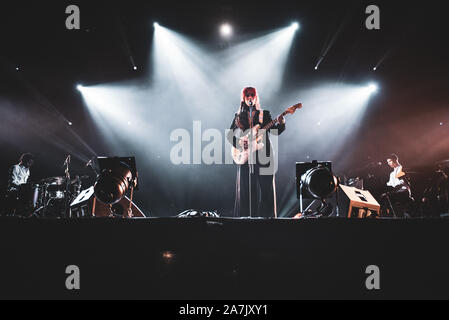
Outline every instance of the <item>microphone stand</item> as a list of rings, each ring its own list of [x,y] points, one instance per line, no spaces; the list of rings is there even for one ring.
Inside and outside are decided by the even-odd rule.
[[[70,199],[69,195],[70,181],[70,174],[69,169],[70,159],[70,155],[68,155],[64,164],[65,168],[66,187],[65,194],[65,218],[70,218],[70,207],[69,203],[71,199]]]
[[[95,158],[91,158],[85,166],[85,167],[89,167],[87,166],[91,167],[94,172],[96,176],[94,177],[98,178],[99,174],[100,175],[95,167],[93,163],[93,159]]]
[[[252,178],[251,176],[254,172],[253,155],[252,151],[252,147],[253,131],[252,133],[253,125],[253,120],[252,113],[253,109],[252,104],[249,108],[250,116],[250,128],[249,151],[248,166],[249,166],[248,170],[249,192],[249,205],[250,217],[252,217]]]

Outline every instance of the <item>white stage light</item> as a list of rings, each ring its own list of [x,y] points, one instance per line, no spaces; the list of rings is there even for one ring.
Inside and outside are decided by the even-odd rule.
[[[137,66],[134,66],[133,69],[136,70],[137,70]]]
[[[294,30],[300,29],[299,28],[299,23],[298,22],[294,22],[291,26],[293,29]]]
[[[378,86],[375,84],[370,84],[368,87],[369,92],[372,93],[376,92],[378,90]]]
[[[224,37],[230,37],[232,34],[232,26],[226,23],[222,25],[221,24],[220,30],[220,34]]]
[[[153,24],[154,28],[156,28],[160,26],[157,22],[154,22]]]
[[[376,71],[377,69],[377,67],[374,67],[373,70]]]
[[[83,88],[84,87],[80,84],[79,84],[76,86],[77,90],[81,91]]]

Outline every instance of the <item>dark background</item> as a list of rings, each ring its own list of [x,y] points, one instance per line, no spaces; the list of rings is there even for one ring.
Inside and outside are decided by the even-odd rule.
[[[153,70],[149,58],[153,34],[153,21],[218,48],[222,45],[216,33],[217,26],[225,19],[231,19],[237,34],[255,34],[283,26],[297,19],[301,25],[300,46],[295,39],[287,63],[283,82],[285,88],[308,87],[330,79],[337,82],[360,83],[376,81],[382,89],[370,102],[359,128],[342,148],[340,155],[331,159],[337,174],[351,174],[355,169],[364,167],[371,162],[384,161],[387,154],[396,152],[406,168],[431,168],[437,161],[449,158],[449,82],[447,34],[443,1],[414,2],[410,1],[258,1],[210,1],[206,2],[186,1],[52,1],[16,2],[0,6],[0,146],[2,156],[0,162],[0,181],[6,185],[8,168],[15,163],[22,152],[31,152],[37,156],[32,175],[33,182],[45,177],[63,175],[62,164],[67,154],[73,154],[72,174],[93,174],[91,170],[83,167],[86,161],[95,154],[124,156],[133,155],[133,141],[123,148],[123,154],[112,154],[117,148],[101,138],[100,132],[84,107],[81,95],[75,88],[77,83],[96,84],[145,79]],[[233,209],[235,167],[193,166],[166,167],[166,154],[143,158],[136,152],[142,189],[136,195],[136,203],[148,214],[154,216],[170,216],[189,208],[216,210],[226,215]],[[306,131],[280,140],[278,186],[278,198],[288,198],[294,203],[294,162],[308,160],[307,155],[314,157],[313,148],[297,150],[295,157],[285,156],[284,149],[295,149],[295,141],[309,139]],[[365,30],[365,7],[375,3],[381,8],[381,31]],[[81,8],[81,30],[73,31],[65,29],[65,7],[75,3]],[[313,68],[325,42],[341,27],[341,31],[317,73]],[[286,215],[293,213],[294,209],[281,201],[281,211]],[[389,169],[384,166],[376,169],[385,181]],[[132,54],[138,70],[131,69],[127,52]],[[160,113],[170,114],[170,110],[158,111],[150,114],[156,120]],[[375,73],[371,68],[384,57],[384,61]],[[165,139],[169,137],[149,134],[148,139]],[[228,115],[230,123],[235,108]],[[283,111],[283,105],[272,111]],[[92,177],[83,187],[94,182]],[[70,128],[65,119],[74,123]]]

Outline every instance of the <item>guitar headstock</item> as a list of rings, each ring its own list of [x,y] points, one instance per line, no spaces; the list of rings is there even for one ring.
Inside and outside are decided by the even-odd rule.
[[[288,108],[286,111],[291,114],[294,114],[296,110],[302,108],[302,106],[303,108],[302,103],[298,103]]]

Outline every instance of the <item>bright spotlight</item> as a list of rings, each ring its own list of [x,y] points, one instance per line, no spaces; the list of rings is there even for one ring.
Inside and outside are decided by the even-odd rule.
[[[221,35],[224,37],[230,37],[232,34],[232,27],[228,24],[227,23],[222,25],[221,24],[220,31]]]
[[[84,87],[80,84],[79,84],[76,86],[77,90],[81,91],[83,88]]]
[[[376,92],[378,88],[376,84],[370,84],[368,87],[369,92],[372,93]]]
[[[377,69],[377,67],[374,67],[373,70],[376,71]]]
[[[134,66],[133,69],[136,70],[137,70],[137,66]]]
[[[292,22],[291,28],[292,26],[293,30],[297,30],[299,27],[299,23],[298,22],[294,22],[293,24]]]
[[[153,24],[154,28],[156,28],[160,26],[157,22],[154,22]]]

